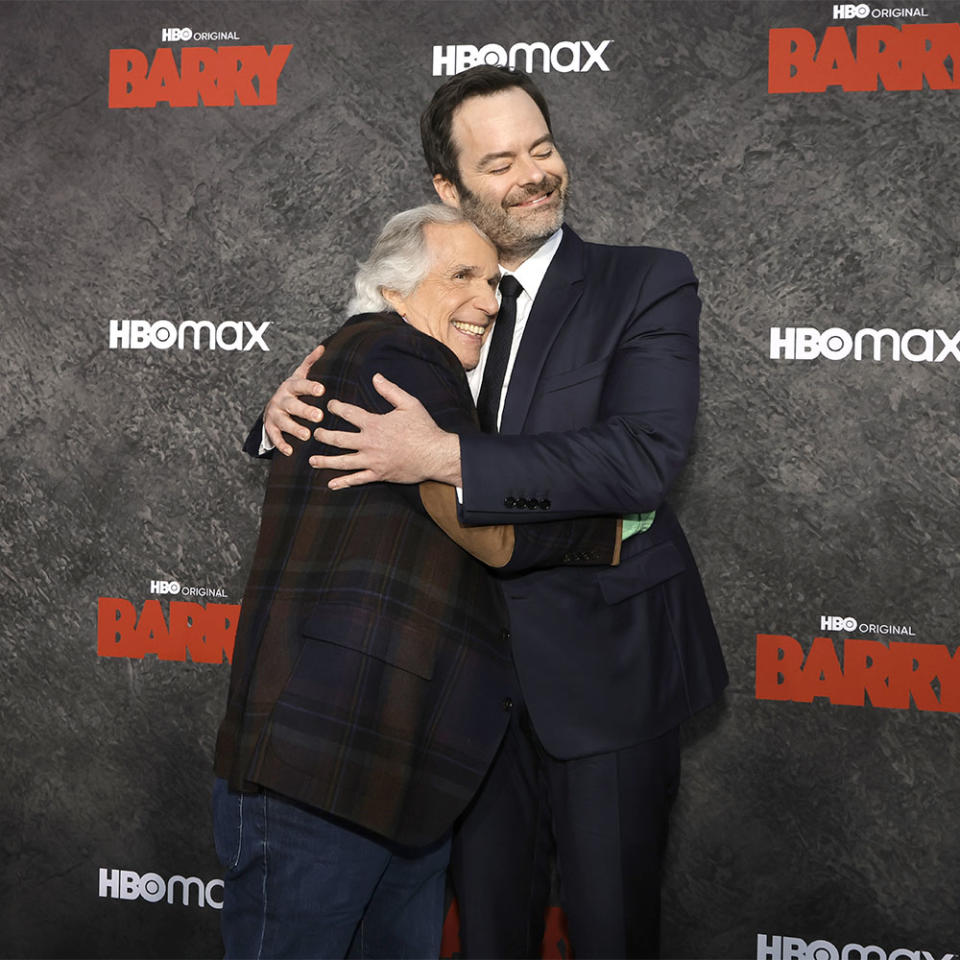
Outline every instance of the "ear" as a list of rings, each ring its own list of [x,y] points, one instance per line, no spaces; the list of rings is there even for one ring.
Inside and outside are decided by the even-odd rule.
[[[436,174],[433,178],[433,185],[435,190],[443,204],[454,208],[459,209],[460,205],[459,193],[455,185],[440,174]]]
[[[399,293],[393,290],[381,289],[381,296],[386,300],[397,313],[404,317],[406,311],[405,298]]]

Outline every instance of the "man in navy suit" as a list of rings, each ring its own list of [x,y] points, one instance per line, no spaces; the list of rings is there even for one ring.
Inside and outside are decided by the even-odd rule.
[[[333,490],[377,480],[409,484],[432,478],[458,487],[464,524],[513,523],[614,512],[639,533],[623,543],[620,567],[584,573],[561,567],[502,578],[511,621],[512,654],[521,693],[496,760],[457,833],[453,863],[465,956],[538,956],[548,889],[547,864],[554,845],[573,950],[580,957],[658,956],[660,871],[669,811],[679,778],[679,723],[717,698],[728,677],[694,559],[665,496],[689,454],[698,400],[698,283],[684,255],[663,249],[586,244],[563,221],[569,174],[553,140],[548,108],[537,87],[523,73],[483,65],[451,78],[438,89],[420,122],[425,155],[438,196],[473,219],[499,248],[502,302],[494,333],[469,381],[488,433],[466,436],[441,430],[416,400],[388,382],[377,389],[396,409],[382,416],[331,399],[327,409],[360,429],[360,434],[316,428],[317,440],[357,452],[310,458],[314,467],[355,471],[330,482]],[[280,430],[305,439],[310,434],[289,415],[318,419],[296,396],[323,391],[299,369],[278,391],[265,411],[265,431],[284,454],[290,449]]]

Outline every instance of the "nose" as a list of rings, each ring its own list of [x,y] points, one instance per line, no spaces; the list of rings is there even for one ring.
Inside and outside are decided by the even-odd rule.
[[[484,281],[482,290],[479,290],[475,298],[474,303],[475,307],[489,317],[495,317],[499,309],[499,305],[494,290]]]
[[[529,155],[522,158],[519,172],[522,183],[538,184],[543,181],[546,175],[536,159]]]

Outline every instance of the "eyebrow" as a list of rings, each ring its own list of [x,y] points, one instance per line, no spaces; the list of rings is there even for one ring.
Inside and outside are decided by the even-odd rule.
[[[493,160],[514,157],[515,151],[501,151],[486,154],[480,158],[476,165],[477,169],[484,167]],[[541,145],[547,142],[553,144],[554,142],[552,135],[548,133],[533,142],[527,149],[532,150]]]

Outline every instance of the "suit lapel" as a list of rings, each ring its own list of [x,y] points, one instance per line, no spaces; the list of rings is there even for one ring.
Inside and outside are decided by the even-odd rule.
[[[501,419],[500,433],[515,434],[522,431],[541,371],[554,341],[582,294],[584,243],[568,226],[564,225],[562,241],[543,279],[526,324],[511,377]]]

